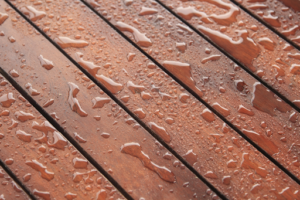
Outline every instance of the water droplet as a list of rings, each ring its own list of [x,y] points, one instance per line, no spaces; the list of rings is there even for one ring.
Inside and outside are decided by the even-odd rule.
[[[44,103],[43,107],[46,108],[50,106],[54,103],[54,99],[49,99],[48,101]]]
[[[239,105],[238,112],[244,114],[251,116],[254,116],[254,112],[247,108],[242,105]]]
[[[22,141],[27,142],[31,142],[32,135],[27,133],[26,132],[21,130],[17,130],[16,133],[16,134],[19,140],[20,139]]]
[[[156,9],[152,8],[144,7],[143,5],[142,9],[139,14],[141,16],[148,15],[152,15],[158,13],[158,11]]]
[[[201,63],[204,64],[210,61],[216,61],[220,59],[221,57],[221,55],[212,55],[210,56],[205,58],[201,60]]]
[[[198,157],[197,159],[197,155],[192,151],[194,150],[190,150],[185,154],[184,153],[183,157],[189,164],[193,166],[194,164],[195,162],[196,164]]]
[[[75,40],[67,37],[59,36],[58,37],[54,39],[54,43],[55,41],[60,47],[64,49],[65,48],[72,48],[70,47],[77,48],[81,48],[85,47],[89,45],[89,43],[83,40]]]
[[[84,159],[76,157],[76,158],[73,159],[73,164],[74,168],[79,169],[86,169],[88,164],[88,161]]]
[[[152,46],[152,41],[148,38],[145,36],[147,35],[142,33],[135,28],[134,27],[122,22],[118,21],[115,25],[119,30],[128,32],[132,33],[135,40],[137,44],[141,46],[142,47],[148,47]]]
[[[239,38],[236,42],[233,39],[226,35],[218,31],[213,30],[209,28],[200,25],[199,24],[198,29],[206,35],[214,42],[219,46],[229,53],[234,57],[239,60],[244,64],[252,71],[256,71],[256,69],[252,64],[252,60],[256,58],[259,54],[260,53],[260,49],[256,43],[250,38],[248,36],[248,31],[244,30],[237,31],[238,33]],[[247,51],[243,50],[247,49]]]
[[[146,89],[144,86],[140,85],[135,85],[132,81],[128,81],[127,83],[127,87],[133,94],[140,93]]]
[[[165,68],[173,74],[185,84],[192,89],[201,97],[203,96],[203,95],[202,91],[198,88],[197,89],[196,84],[191,74],[191,68],[190,64],[176,61],[164,61],[162,64],[164,68]]]
[[[14,97],[13,98],[13,93],[9,93],[7,94],[3,94],[0,98],[0,103],[2,107],[6,107],[7,108],[9,107],[16,101]]]
[[[106,200],[107,194],[105,190],[103,189],[101,189],[101,190],[97,192],[96,196],[96,200]]]
[[[111,99],[109,98],[100,97],[96,97],[92,99],[93,106],[91,107],[95,109],[96,108],[100,108],[105,107],[103,106],[111,101]]]
[[[74,136],[75,138],[78,142],[83,143],[84,143],[88,142],[77,133],[75,131]]]
[[[253,106],[254,107],[259,110],[266,113],[270,114],[271,116],[275,116],[275,109],[279,110],[280,112],[284,112],[284,113],[291,110],[291,107],[287,104],[281,100],[275,98],[274,94],[262,85],[261,83],[257,82],[253,84],[253,90],[251,102]]]
[[[0,12],[0,25],[2,25],[6,20],[9,16],[7,15],[9,14],[3,13]]]
[[[208,122],[213,122],[215,120],[215,116],[214,115],[209,109],[205,108],[200,115]]]
[[[176,180],[175,176],[170,170],[163,166],[159,166],[152,161],[151,160],[148,155],[143,152],[141,147],[140,144],[136,143],[125,143],[121,148],[121,152],[124,153],[125,153],[138,158],[140,159],[144,166],[151,170],[155,172],[164,180],[171,183],[174,183]]]
[[[17,119],[18,120],[22,122],[25,122],[29,120],[35,119],[34,115],[30,113],[27,113],[23,111],[16,111],[14,114]]]
[[[48,70],[51,70],[54,66],[53,62],[44,58],[42,55],[39,55],[38,58],[40,62],[40,63],[42,66],[43,67]]]
[[[242,131],[246,136],[257,144],[262,148],[269,154],[272,155],[279,152],[279,148],[270,140],[266,138],[262,135],[256,132],[250,130],[242,129]]]
[[[28,16],[31,21],[35,21],[41,19],[46,16],[46,13],[45,12],[36,10],[34,7],[30,6],[23,6],[25,7],[21,7],[20,10],[24,15]]]
[[[25,83],[25,88],[29,90],[29,91],[32,96],[36,96],[40,94],[40,92],[39,92],[35,89],[33,89],[32,84],[28,83],[26,85]]]
[[[83,54],[80,52],[76,52],[75,54],[75,58],[76,62],[86,70],[93,76],[95,76],[101,67],[97,65],[96,65],[92,62],[83,60]]]
[[[85,117],[89,115],[81,108],[81,107],[79,103],[79,102],[76,97],[79,92],[80,91],[78,86],[75,84],[71,82],[68,82],[69,88],[69,94],[68,101],[70,106],[72,110],[73,111],[77,113],[82,117]]]
[[[164,127],[159,126],[155,123],[153,122],[149,122],[148,124],[150,128],[151,129],[160,137],[166,142],[169,143],[171,142],[171,137]]]
[[[26,161],[25,164],[29,166],[33,169],[39,172],[40,172],[41,177],[49,181],[51,181],[54,177],[54,173],[48,171],[46,166],[45,166],[41,163],[36,160],[31,160],[33,161]]]
[[[103,75],[96,75],[97,80],[102,84],[111,92],[114,94],[116,94],[120,92],[123,88],[123,85],[119,83],[117,83],[111,79]]]
[[[40,191],[36,189],[34,189],[33,192],[33,194],[39,197],[40,197],[45,200],[51,200],[51,197],[49,192],[45,191]]]

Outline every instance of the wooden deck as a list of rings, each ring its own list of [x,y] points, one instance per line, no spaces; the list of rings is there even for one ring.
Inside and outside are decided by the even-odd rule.
[[[42,199],[46,200],[63,199],[92,199],[96,200],[115,199],[173,199],[266,199],[291,200],[300,199],[299,117],[300,105],[300,52],[299,27],[300,5],[291,0],[256,1],[200,0],[44,0],[1,0],[0,5],[0,179],[0,199]]]

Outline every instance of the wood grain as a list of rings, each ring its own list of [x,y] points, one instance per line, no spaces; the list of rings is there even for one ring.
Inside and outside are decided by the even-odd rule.
[[[294,144],[299,143],[299,138],[297,134],[299,130],[298,112],[293,109],[282,100],[262,86],[259,82],[246,72],[237,66],[227,57],[207,42],[194,31],[185,31],[180,28],[182,26],[186,27],[182,22],[170,13],[159,4],[152,1],[141,1],[135,2],[130,5],[120,2],[111,5],[108,0],[103,0],[97,4],[90,3],[93,1],[86,1],[97,10],[97,12],[105,17],[117,28],[124,30],[122,23],[135,28],[148,37],[151,41],[152,45],[146,48],[139,44],[133,34],[127,31],[124,31],[127,37],[144,49],[147,53],[164,67],[184,82],[191,77],[194,79],[194,87],[187,83],[186,85],[196,92],[200,89],[204,93],[200,97],[208,103],[218,112],[225,117],[237,128],[299,178],[298,154]],[[182,66],[178,66],[171,68],[167,64],[171,61],[181,62]],[[184,72],[182,65],[190,66],[190,75]],[[183,126],[188,126],[188,123],[184,123],[185,120],[179,120]],[[250,131],[254,131],[257,137],[254,137]],[[148,8],[148,15],[144,14]],[[182,90],[183,94],[187,92]]]
[[[0,129],[1,135],[0,146],[1,150],[0,157],[5,163],[31,192],[34,195],[39,199],[71,199],[76,198],[80,199],[91,198],[97,198],[99,192],[111,199],[125,199],[120,194],[103,175],[94,168],[74,147],[29,103],[9,83],[0,85],[1,94],[1,114]],[[1,75],[1,83],[8,82]]]
[[[88,153],[124,188],[134,199],[190,199],[194,198],[201,199],[219,199],[212,191],[157,141],[99,88],[94,85],[87,77],[50,43],[12,10],[5,3],[1,3],[1,10],[9,14],[9,19],[0,28],[7,34],[15,37],[16,43],[10,43],[9,39],[1,43],[1,67],[13,77],[12,69],[16,70],[20,76],[14,78],[22,88],[31,95],[39,105],[44,107],[45,111],[51,115],[82,147]],[[50,99],[54,100],[52,105],[48,103]],[[4,51],[9,48],[14,51]]]
[[[276,90],[292,102],[299,107],[299,76],[297,70],[300,64],[300,60],[292,56],[300,53],[299,51],[291,46],[265,26],[239,8],[233,3],[227,0],[195,0],[191,1],[171,0],[162,0],[161,2],[171,9],[187,21],[191,25],[209,38],[209,40],[238,60],[258,77]],[[211,17],[206,18],[200,17],[194,17],[194,15],[189,13],[204,13]],[[211,23],[202,20],[210,19]]]
[[[1,166],[0,167],[0,180],[1,184],[0,191],[0,198],[1,200],[10,199],[27,200],[31,199],[28,196],[20,186],[7,174]]]
[[[272,197],[286,195],[285,188],[289,185],[293,193],[299,186],[234,131],[230,130],[225,124],[183,89],[173,80],[152,64],[137,50],[115,32],[104,22],[80,2],[66,1],[48,3],[35,6],[38,11],[49,12],[50,18],[46,17],[34,22],[39,26],[71,56],[104,85],[134,113],[167,142],[178,153],[182,156],[201,174],[221,192],[230,199],[255,198],[267,194]],[[80,92],[77,96],[80,102],[91,102],[89,106],[82,103],[83,110],[90,116],[94,116],[91,101],[92,97],[85,101]],[[62,30],[51,23],[51,14],[55,9],[55,16],[63,16],[65,12],[69,14],[59,19],[59,23],[65,25]],[[56,70],[52,69],[48,72],[57,73],[58,69],[63,71],[69,69],[61,67],[66,65],[56,64]],[[77,115],[81,125],[92,126],[85,118]],[[72,39],[79,38],[71,42],[73,47],[66,48],[66,41],[71,41],[62,37],[68,37]],[[32,4],[27,1],[17,3],[18,8]],[[120,141],[125,134],[122,126],[122,134],[118,134],[116,142]],[[54,62],[59,59],[47,53],[47,58]],[[36,75],[45,79],[44,71],[39,70]],[[104,121],[102,117],[107,115],[102,107],[100,123]],[[143,45],[149,45],[149,41],[142,36]],[[114,172],[117,180],[121,182],[121,175]],[[64,77],[73,75],[67,72],[61,72]],[[89,85],[77,75],[80,83]],[[66,91],[59,94],[65,95],[64,100],[58,102],[66,102]],[[82,94],[88,94],[87,90],[81,87]],[[24,85],[19,78],[15,78],[20,84]],[[111,122],[107,120],[105,124],[109,127]],[[122,164],[121,155],[117,160]],[[40,87],[37,81],[34,87]],[[117,120],[119,125],[124,120]],[[116,113],[119,109],[111,109]],[[63,90],[63,86],[59,86],[60,90]],[[66,130],[73,127],[66,126]],[[113,151],[113,155],[120,151]],[[174,162],[172,166],[179,166]],[[85,24],[88,20],[91,24]],[[81,135],[85,131],[79,131]],[[128,172],[129,175],[136,174]],[[10,69],[14,65],[10,64]],[[97,144],[98,148],[102,145]],[[107,76],[114,81],[109,80]],[[243,187],[244,191],[239,189]]]
[[[243,6],[251,13],[258,17],[272,27],[279,31],[282,35],[286,37],[293,42],[300,48],[300,28],[299,24],[300,16],[299,18],[300,9],[300,5],[299,1],[295,0],[279,0],[273,1],[267,0],[263,1],[252,0],[248,1],[235,1]]]

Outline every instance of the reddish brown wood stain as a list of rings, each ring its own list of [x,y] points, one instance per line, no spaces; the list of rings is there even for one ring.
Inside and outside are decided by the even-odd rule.
[[[29,82],[39,95],[31,95],[41,106],[50,99],[54,99],[54,103],[44,109],[77,140],[82,147],[135,199],[189,199],[193,198],[204,199],[219,199],[214,193],[190,171],[137,123],[129,118],[128,114],[117,105],[113,100],[107,101],[108,97],[80,71],[52,45],[35,31],[30,32],[34,29],[20,18],[17,22],[9,21],[0,26],[6,34],[15,36],[18,42],[12,44],[8,41],[1,45],[1,57],[0,65],[8,72],[13,68],[21,75],[15,79],[23,88]],[[139,159],[126,153],[121,152],[121,146],[133,142],[139,144],[143,152],[149,159],[149,165],[145,166]],[[69,161],[75,170],[73,181],[81,183],[84,176],[80,171],[84,171],[87,163],[77,158]],[[39,55],[53,62],[54,67],[49,71],[40,64]],[[2,8],[5,4],[1,2],[0,10],[10,14],[10,19],[18,18],[13,10]],[[38,130],[47,129],[46,124],[37,123],[33,126]],[[82,116],[78,114],[79,105],[88,115]],[[41,134],[37,141],[43,142],[46,136]],[[104,105],[100,105],[98,97],[105,100]],[[103,192],[100,188],[95,195],[102,196]],[[9,48],[14,50],[8,53],[2,51]],[[56,143],[55,139],[49,144],[62,144],[63,142]],[[172,155],[168,159],[164,159],[163,155]],[[44,176],[51,180],[51,173]],[[92,192],[97,191],[92,186]],[[41,168],[37,169],[41,171],[45,169]],[[71,93],[71,104],[69,99]],[[36,173],[36,169],[31,169]],[[29,90],[25,91],[32,94]]]
[[[246,7],[248,11],[254,14],[276,29],[285,36],[292,41],[297,45],[300,46],[300,28],[299,24],[300,16],[299,18],[300,6],[300,2],[297,0],[278,0],[274,1],[266,0],[262,1],[254,0],[249,1],[236,1]],[[292,47],[287,47],[290,48]]]
[[[238,134],[231,130],[220,120],[212,114],[205,114],[203,119],[199,113],[210,113],[207,109],[182,89],[175,82],[146,60],[140,53],[123,40],[96,16],[85,10],[89,10],[83,4],[66,1],[67,3],[59,2],[55,15],[62,16],[68,9],[68,16],[59,19],[61,23],[66,23],[66,27],[75,31],[68,35],[68,30],[63,30],[45,25],[49,19],[43,18],[37,22],[54,40],[59,34],[67,35],[71,38],[85,39],[89,41],[89,45],[84,48],[65,48],[66,52],[73,56],[80,51],[83,55],[82,59],[87,60],[93,58],[94,65],[103,66],[94,77],[102,76],[112,92],[116,94],[117,98],[124,99],[128,108],[133,111],[142,107],[147,116],[141,120],[147,122],[153,122],[167,132],[171,137],[170,145],[190,162],[196,170],[209,180],[215,187],[228,197],[235,198],[255,198],[267,194],[272,197],[283,195],[288,191],[293,193],[299,186],[278,169],[259,153],[255,153],[255,149],[244,140],[240,138]],[[159,166],[168,166],[161,163],[169,160],[155,159],[155,154],[151,151],[145,151],[153,148],[142,142],[142,138],[138,139],[138,134],[133,133],[131,141],[120,138],[129,136],[133,129],[126,131],[127,126],[122,127],[122,134],[112,133],[117,139],[107,148],[109,137],[93,143],[96,137],[97,124],[91,124],[90,117],[96,114],[91,105],[82,104],[83,109],[89,114],[86,118],[73,113],[72,118],[79,120],[80,124],[64,125],[69,132],[76,132],[88,142],[82,144],[89,148],[99,148],[108,153],[101,155],[101,159],[95,153],[96,160],[102,160],[106,157],[111,159],[105,160],[108,169],[114,165],[112,160],[117,160],[125,166],[127,161],[136,162],[136,166],[140,166],[141,162],[137,158],[120,152],[120,147],[130,142],[136,142],[141,145],[143,152],[148,155],[151,161]],[[99,91],[90,88],[89,80],[79,71],[72,72],[73,65],[66,68],[54,63],[57,67],[50,70],[54,77],[63,76],[69,82],[77,77],[83,95],[77,95],[78,102],[89,102],[96,96],[88,98],[85,95]],[[111,108],[105,109],[107,105],[101,111],[101,118],[99,122],[107,125],[100,128],[98,134],[111,132],[111,127],[117,127],[125,121],[136,129],[140,126],[131,119],[119,120],[104,119],[106,115],[116,117],[120,116],[121,111],[116,104],[111,104]],[[133,174],[137,175],[137,169],[131,163],[127,174],[121,173],[116,169],[111,171],[114,178],[124,186],[129,177]],[[153,98],[146,101],[142,100],[139,93],[142,87],[134,88],[135,93],[125,87],[128,80],[133,82],[130,86],[137,87],[133,85],[144,86],[147,90],[140,92],[148,92]],[[176,174],[176,167],[180,166],[179,162],[173,160],[171,171],[175,176],[178,184],[180,177],[189,177],[182,171]],[[67,87],[59,86],[61,102],[65,102],[68,91]],[[56,114],[60,117],[72,112],[67,103],[66,109],[56,109]],[[147,189],[139,186],[139,191],[134,190],[133,194],[139,197],[146,194]],[[49,76],[48,72],[39,70],[35,72],[39,78],[44,79]],[[11,63],[16,59],[9,59],[2,65],[9,66],[6,70],[19,65]],[[154,169],[149,171],[152,183],[155,177],[161,180]],[[232,160],[239,164],[234,168],[226,167],[226,163]],[[164,122],[166,116],[170,117],[176,122],[171,125]],[[43,88],[39,80],[32,79],[36,88]],[[47,59],[58,62],[57,55],[48,55]],[[89,26],[85,26],[80,22],[88,19],[93,23]],[[26,82],[21,76],[15,79],[22,85]],[[53,10],[54,2],[46,4],[49,10]],[[179,25],[180,30],[191,32],[187,27]],[[86,133],[85,126],[92,127],[92,132]],[[82,35],[86,29],[90,32],[92,36]],[[31,38],[25,30],[22,26],[23,34]],[[153,195],[168,195],[156,191]],[[43,5],[39,5],[36,9],[45,10]],[[143,178],[134,176],[134,180],[144,180]],[[30,62],[35,62],[36,58],[32,55]],[[29,74],[26,70],[22,70],[25,77]],[[132,59],[128,59],[128,54],[136,56]],[[53,111],[54,106],[50,106],[48,112]],[[276,182],[269,182],[268,179],[277,180]],[[241,185],[246,191],[240,191]],[[105,148],[99,144],[103,141]],[[17,6],[25,6],[20,2]],[[122,84],[123,88],[119,88],[118,84]],[[119,150],[111,150],[112,146]],[[163,157],[166,153],[158,153]],[[75,20],[74,24],[67,22]],[[53,79],[46,79],[52,83]],[[190,181],[189,188],[193,188]],[[80,13],[80,18],[75,17]],[[192,155],[193,159],[186,155]],[[292,189],[286,189],[287,185]],[[37,99],[42,97],[33,96]],[[172,124],[172,120],[167,120]],[[147,165],[150,169],[152,165]],[[284,178],[287,182],[282,181]]]
[[[117,27],[117,23],[121,21],[137,28],[140,32],[144,33],[151,38],[152,46],[143,49],[171,73],[181,80],[214,108],[218,112],[225,117],[239,129],[243,132],[253,130],[259,138],[252,140],[276,159],[283,165],[291,170],[295,175],[299,177],[298,166],[293,164],[298,161],[296,152],[288,154],[289,149],[295,142],[299,140],[297,136],[298,125],[290,120],[292,114],[296,119],[299,113],[295,111],[283,101],[275,96],[263,86],[248,74],[235,65],[225,56],[193,31],[185,32],[178,28],[178,24],[182,24],[177,18],[165,10],[162,6],[152,1],[144,1],[134,2],[130,7],[122,3],[115,3],[113,9],[108,1],[102,1],[95,8],[99,13],[107,18]],[[241,47],[244,54],[251,57],[251,52],[243,50],[253,48],[256,52],[254,57],[258,56],[260,49],[251,39],[245,39],[246,45]],[[156,14],[139,17],[139,13],[145,7],[158,10]],[[215,119],[213,114],[206,110],[199,112],[206,121],[213,122]],[[167,119],[166,112],[160,111],[154,113],[161,119],[165,119],[165,126],[167,130],[169,125]],[[273,46],[265,36],[258,41],[269,49]],[[278,149],[275,153],[269,150],[267,143],[271,143]],[[184,52],[177,48],[179,42],[187,45]],[[130,33],[124,32],[133,42],[137,42]],[[184,120],[180,120],[180,124],[184,127],[190,125]],[[182,90],[182,92],[179,96],[185,95],[190,96],[186,91]],[[229,41],[228,37],[223,36],[220,41]],[[232,13],[231,19],[237,16],[238,12]],[[228,51],[237,50],[227,45]],[[240,31],[240,35],[245,35],[246,31]],[[215,4],[221,5],[223,1],[219,1]],[[106,14],[114,12],[114,15]],[[182,104],[187,101],[181,100]],[[226,2],[226,7],[230,7]],[[250,58],[249,63],[253,62]],[[148,78],[152,79],[152,75]],[[193,102],[192,98],[189,102]]]
[[[10,93],[15,102],[8,107],[5,107],[6,114],[1,113],[0,124],[1,124],[0,131],[2,136],[0,142],[1,151],[0,158],[31,191],[35,195],[44,199],[67,199],[68,193],[77,198],[95,198],[96,194],[100,189],[109,187],[111,188],[105,190],[106,195],[114,199],[123,198],[119,193],[84,157],[49,123],[27,102],[23,98],[13,87],[8,84],[5,86],[0,86],[1,94],[5,94]],[[78,182],[74,188],[74,174],[81,173],[83,182]],[[77,167],[77,159],[84,163],[84,167]],[[24,113],[28,113],[21,118],[17,117],[18,113]],[[9,128],[15,119],[16,127]],[[5,199],[12,199],[12,193]],[[10,181],[6,179],[7,184],[2,183],[6,186]],[[20,190],[16,185],[15,191]],[[0,80],[4,80],[2,76]]]
[[[299,51],[291,46],[266,27],[240,9],[233,3],[227,0],[194,0],[190,1],[172,0],[160,0],[163,3],[179,15],[190,24],[204,34],[213,42],[218,46],[226,51],[247,67],[259,77],[299,107],[299,97],[298,95],[300,87],[299,75],[297,74],[297,70],[293,70],[294,65],[299,66],[300,60],[288,56],[291,55],[299,54]],[[227,22],[229,18],[232,18],[232,13],[230,9],[225,7],[223,4],[228,4],[239,10],[239,14],[226,25],[216,21],[209,23],[202,20],[203,16],[191,15],[194,17],[189,17],[194,11],[206,13],[208,20],[217,14],[222,20]],[[291,19],[283,25],[287,30],[292,29],[289,34],[295,35],[298,25],[298,17],[296,12]],[[281,15],[274,14],[271,10],[261,12],[266,18],[275,23],[280,18],[283,20],[288,13]],[[244,0],[245,3],[250,4],[258,3],[273,6],[277,6],[277,10],[281,9],[280,3],[263,2],[254,0],[248,1]]]
[[[9,199],[13,199],[26,200],[30,199],[20,186],[16,183],[13,180],[3,169],[4,168],[0,167],[0,180],[1,184],[0,191],[0,199],[2,200]]]

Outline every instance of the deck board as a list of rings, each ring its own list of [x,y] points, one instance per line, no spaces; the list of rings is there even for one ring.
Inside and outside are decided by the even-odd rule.
[[[152,1],[144,1],[134,2],[131,6],[121,2],[115,3],[112,7],[109,0],[104,0],[96,4],[91,4],[98,12],[106,18],[117,28],[124,32],[129,39],[141,47],[153,58],[164,67],[172,74],[182,80],[182,82],[196,93],[200,89],[204,95],[197,95],[204,100],[218,112],[225,117],[237,128],[299,178],[300,178],[299,167],[295,164],[291,164],[299,162],[294,157],[298,155],[294,148],[292,153],[290,149],[295,143],[299,143],[299,138],[295,132],[299,131],[297,116],[300,114],[285,103],[278,105],[276,100],[284,102],[279,98],[274,99],[274,93],[268,91],[254,78],[246,72],[233,64],[231,60],[207,42],[199,35],[193,31],[187,32],[183,31],[179,28],[178,24],[185,26],[182,22],[170,13],[159,4]],[[180,75],[185,72],[180,70],[180,66],[176,66],[178,70],[171,68],[164,64],[171,61],[178,61],[190,65],[191,77],[194,79],[196,88],[189,82],[185,82],[187,74],[184,78]],[[121,23],[131,26],[147,36],[152,42],[151,46],[145,47],[135,38],[133,34],[122,28]],[[255,138],[248,131],[254,131],[261,135],[262,140]],[[269,147],[273,142],[278,149],[273,150]],[[152,14],[144,14],[143,10],[152,10]],[[254,95],[254,90],[262,92],[261,94],[255,93]],[[113,15],[104,13],[115,13]],[[255,101],[252,100],[256,97]]]
[[[300,48],[300,28],[299,24],[300,18],[299,11],[300,13],[300,5],[299,1],[295,0],[278,0],[274,1],[266,0],[261,2],[254,0],[246,1],[235,1],[246,8],[248,12],[253,14],[258,17],[272,27],[278,31],[279,31],[282,37],[286,37],[296,45]]]
[[[37,199],[43,199],[47,200],[54,199],[87,199],[97,198],[99,191],[103,195],[113,199],[124,199],[120,194],[103,175],[92,166],[63,135],[59,132],[29,103],[18,93],[14,87],[7,83],[0,86],[1,94],[1,126],[0,130],[1,134],[0,147],[1,149],[0,158],[15,174]],[[1,83],[8,82],[2,76]],[[13,199],[12,195],[6,199]]]
[[[211,190],[146,131],[138,124],[122,109],[88,78],[49,42],[22,19],[13,22],[18,16],[14,14],[14,11],[5,9],[10,18],[1,27],[5,34],[15,36],[16,42],[12,43],[8,40],[1,44],[1,53],[3,58],[0,63],[1,67],[13,77],[11,70],[15,69],[19,75],[15,80],[27,93],[31,95],[40,106],[44,106],[45,111],[56,118],[58,123],[65,128],[66,133],[73,137],[87,153],[113,177],[125,191],[135,199],[189,199],[194,197],[198,199],[219,199]],[[43,105],[52,98],[55,102],[47,107]],[[41,54],[49,65],[40,63]],[[120,149],[127,144],[135,151],[130,153],[130,148]],[[73,89],[77,85],[79,89],[78,94],[75,89],[70,90],[70,82]],[[135,156],[139,148],[145,153]],[[75,108],[70,105],[70,101],[76,103]],[[50,61],[53,62],[54,68],[49,67]],[[26,89],[27,82],[33,87]],[[34,89],[41,94],[35,96]],[[5,53],[4,49],[14,49]]]
[[[0,192],[0,199],[3,200],[8,199],[12,199],[14,198],[20,200],[29,200],[30,198],[20,186],[7,174],[1,166],[0,167],[0,185],[1,183]]]
[[[208,38],[212,42],[241,63],[258,78],[263,81],[282,95],[295,105],[299,107],[299,86],[300,82],[297,70],[300,64],[300,60],[295,58],[300,52],[265,26],[252,17],[233,3],[227,0],[212,1],[210,0],[195,0],[191,1],[171,0],[161,0],[161,2],[180,16],[188,23]],[[208,16],[203,18],[203,13]]]
[[[61,44],[65,51],[79,62],[88,64],[84,61],[93,61],[94,65],[99,65],[98,75],[102,81],[100,74],[111,78],[116,82],[115,87],[108,87],[113,94],[119,99],[126,102],[127,96],[129,96],[129,100],[125,105],[153,128],[153,122],[165,128],[171,136],[170,147],[187,159],[190,164],[222,193],[231,199],[259,197],[258,196],[265,194],[273,197],[292,193],[283,189],[289,185],[293,193],[299,186],[265,157],[235,132],[225,127],[221,130],[224,122],[212,115],[203,105],[184,90],[173,80],[167,76],[158,68],[152,69],[147,66],[148,60],[137,50],[110,28],[103,21],[80,2],[62,1],[49,3],[45,9],[43,5],[34,6],[39,10],[46,12],[55,10],[55,13],[49,13],[50,17],[45,17],[40,20],[35,21],[52,39]],[[73,39],[76,37],[87,42],[71,43],[78,48],[68,48],[61,39],[56,40],[59,34]],[[127,81],[132,81],[136,84],[145,86],[145,92],[150,93],[153,98],[145,101],[141,99],[143,87],[134,86]],[[84,99],[80,94],[88,95],[88,91],[81,87],[78,96],[79,102],[90,102],[93,97]],[[35,70],[36,76],[46,80],[49,74],[39,68]],[[62,69],[61,65],[56,64],[56,68],[49,71],[57,74],[51,77],[58,77],[57,69],[61,69],[65,77],[72,75]],[[82,128],[86,125],[91,126],[86,118],[76,115],[82,126],[76,128]],[[102,120],[109,113],[101,109],[101,122],[106,123],[108,127],[109,120]],[[61,94],[65,96],[60,102],[66,102],[67,89],[60,85]],[[51,16],[60,16],[59,23],[51,24]],[[122,183],[118,170],[113,170],[115,179]],[[91,107],[82,104],[83,109],[88,113],[93,113]],[[20,80],[21,76],[15,79],[24,88],[26,80]],[[58,62],[54,55],[47,54],[47,59]],[[4,64],[6,72],[10,70],[13,65]],[[186,103],[179,101],[184,99],[188,94],[190,99]],[[174,118],[176,123],[165,125],[171,121],[166,118]],[[59,112],[58,116],[64,115],[62,112],[71,111],[69,108]],[[131,137],[138,141],[138,134],[134,133]],[[195,158],[189,149],[196,154],[198,162],[194,163]],[[55,26],[59,24],[66,26],[61,30]],[[37,79],[34,88],[41,89]],[[19,8],[27,4],[20,2],[16,5]],[[152,84],[159,88],[160,94],[156,93],[157,88],[151,88]],[[120,87],[119,82],[124,88],[118,93]],[[116,141],[120,141],[121,134],[119,134]],[[141,112],[141,108],[145,111],[146,116]],[[246,191],[240,191],[241,185]],[[160,157],[156,162],[163,162]],[[89,47],[79,48],[84,46],[88,43]],[[278,179],[275,183],[268,181]],[[230,186],[226,184],[230,178]],[[133,60],[129,59],[135,53]],[[167,143],[170,137],[165,137]],[[62,13],[69,13],[64,17]],[[78,77],[78,81],[85,82]],[[73,128],[66,125],[66,129]],[[86,137],[95,133],[88,133]],[[128,172],[128,176],[135,173]],[[91,23],[85,26],[86,21]],[[199,115],[203,112],[204,118]],[[212,123],[208,122],[213,117]],[[9,63],[16,59],[10,59]],[[95,73],[91,69],[89,73]],[[148,76],[150,72],[156,72]],[[79,134],[85,134],[83,130]],[[83,57],[77,53],[81,52]],[[123,121],[119,120],[118,125]],[[91,148],[91,144],[86,145]],[[93,140],[89,137],[88,141]],[[123,157],[119,156],[117,160]]]

